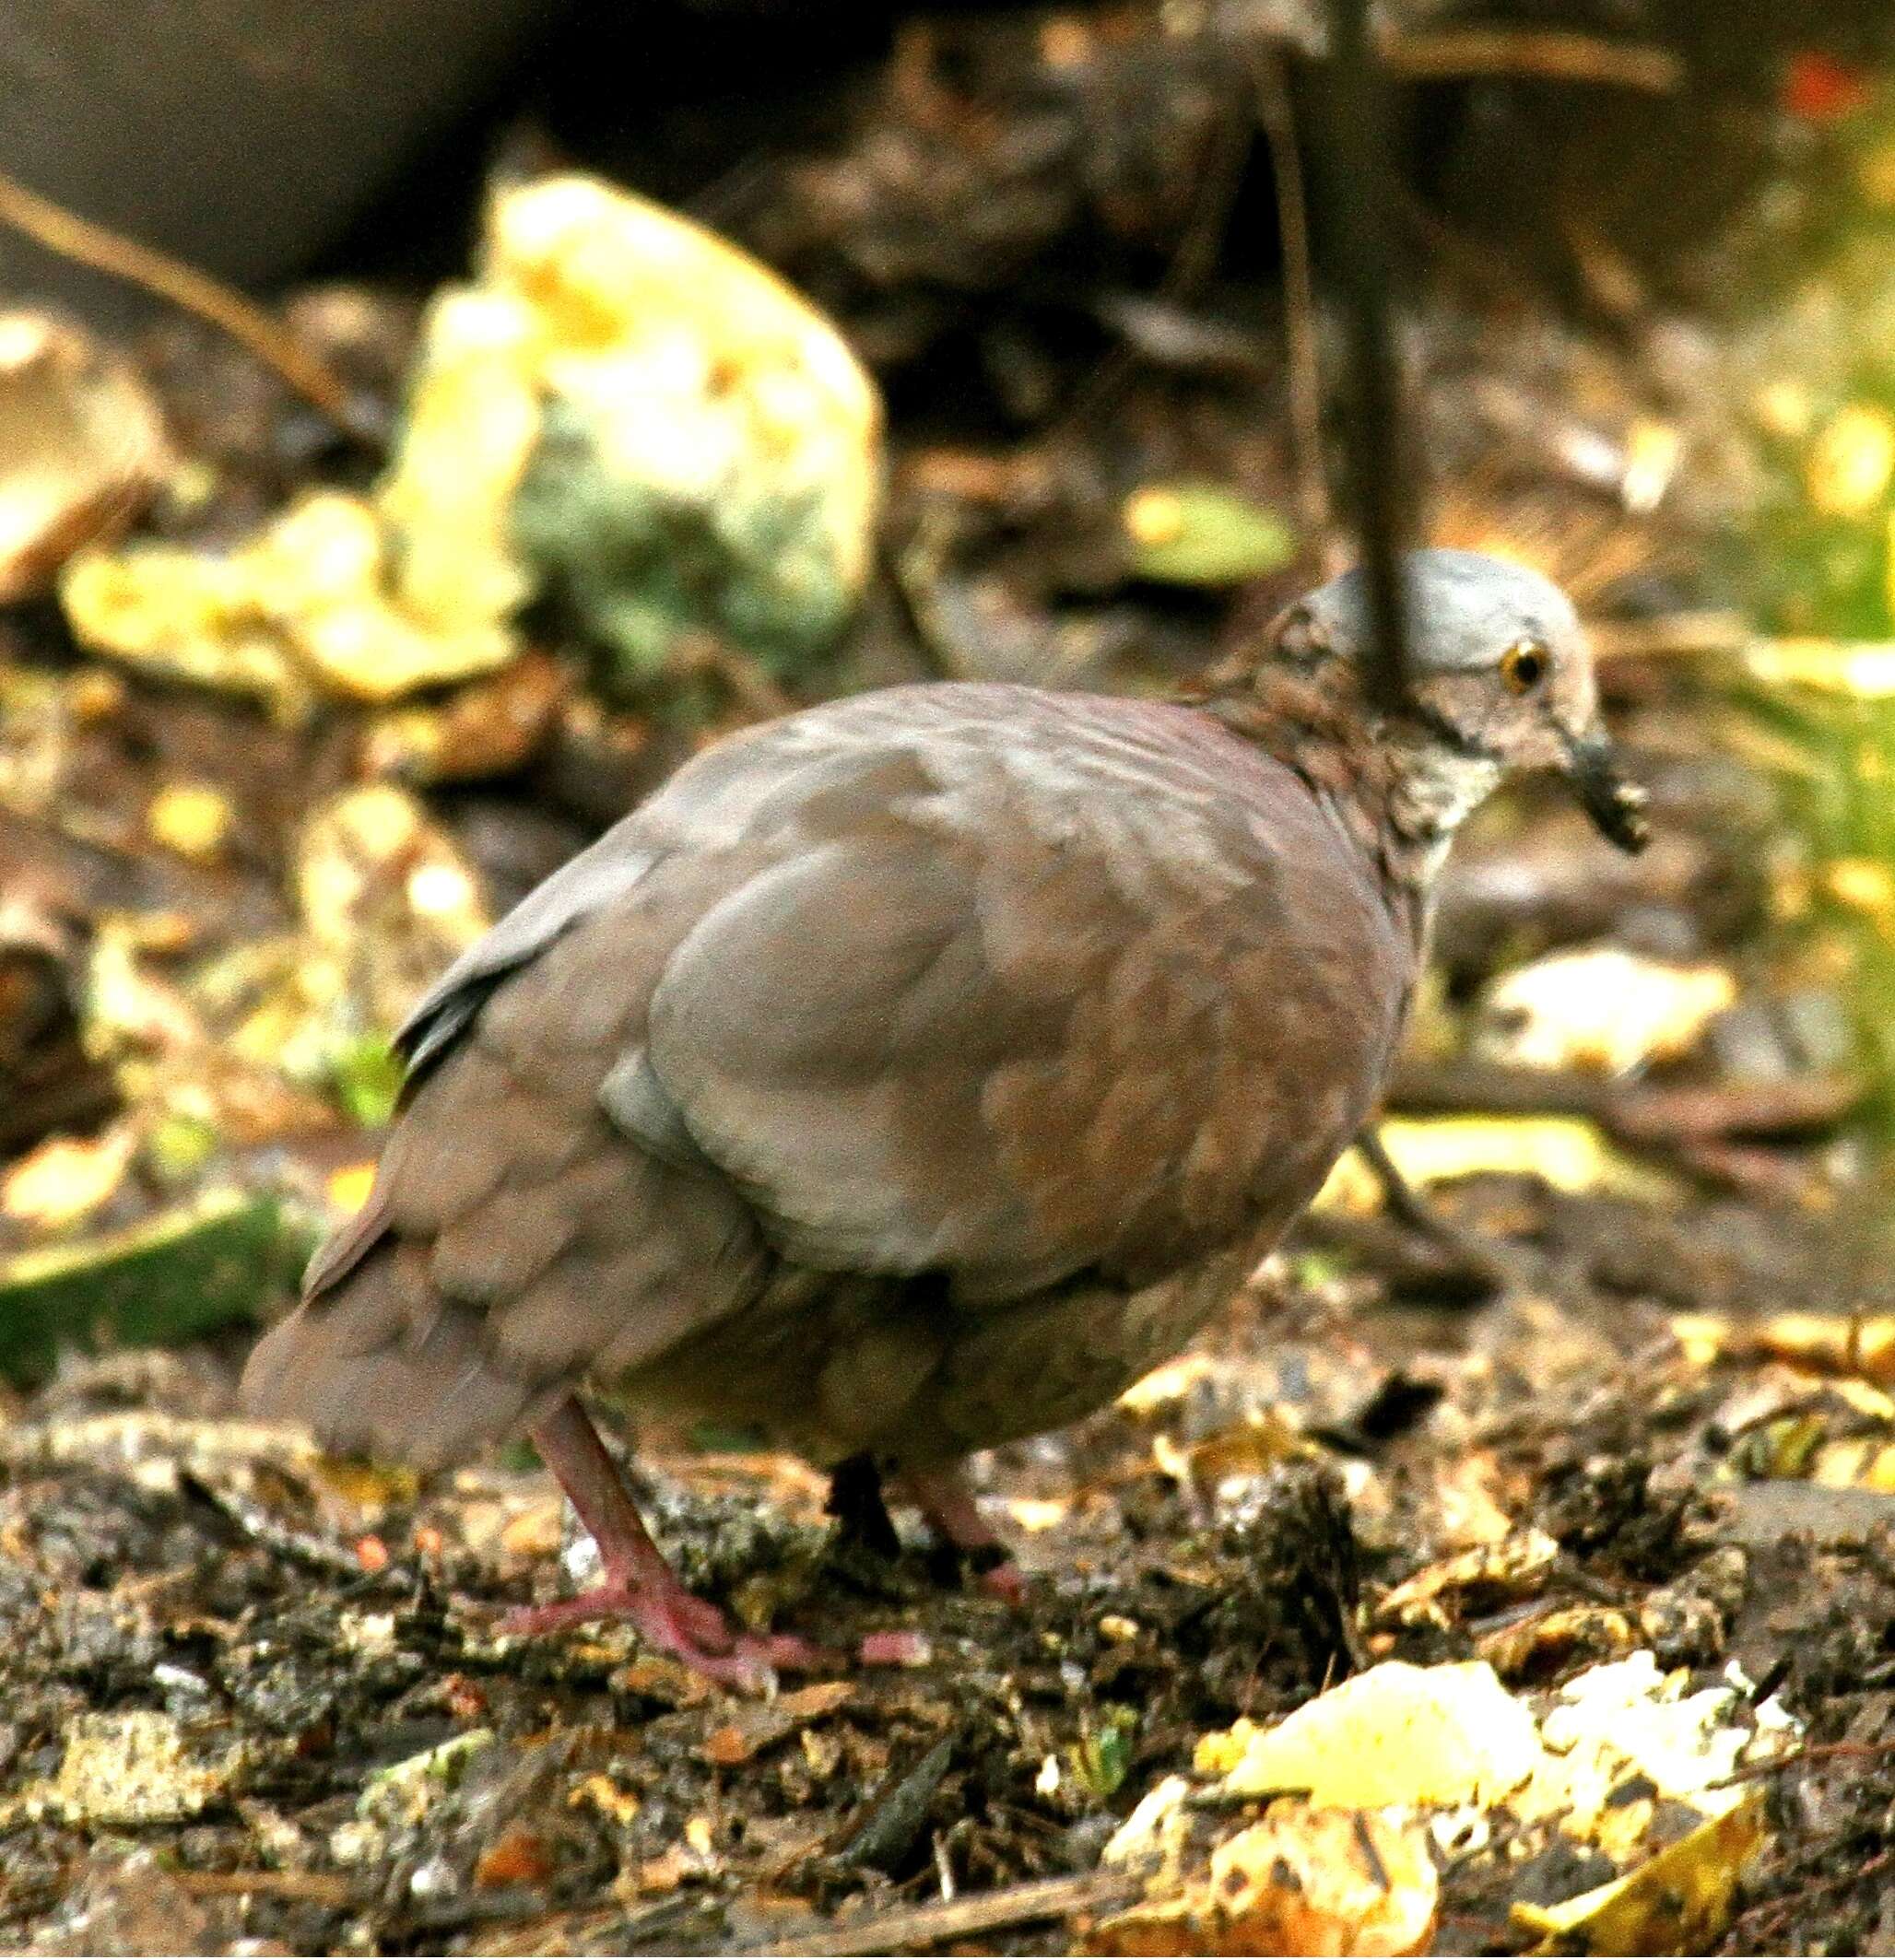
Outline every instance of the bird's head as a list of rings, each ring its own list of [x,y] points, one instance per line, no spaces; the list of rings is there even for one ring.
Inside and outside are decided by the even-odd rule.
[[[1407,698],[1379,719],[1376,734],[1393,753],[1403,819],[1419,834],[1445,837],[1507,774],[1548,768],[1565,774],[1597,828],[1620,849],[1636,852],[1648,840],[1644,792],[1625,774],[1600,720],[1591,653],[1571,602],[1556,585],[1527,568],[1477,553],[1440,548],[1412,552],[1403,560],[1407,609]],[[1303,597],[1279,616],[1269,630],[1271,662],[1316,679],[1348,678],[1357,692],[1371,644],[1371,603],[1365,578],[1356,569]]]

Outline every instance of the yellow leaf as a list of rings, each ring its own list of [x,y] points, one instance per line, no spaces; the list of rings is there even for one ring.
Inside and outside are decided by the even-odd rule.
[[[1710,1315],[1677,1315],[1670,1323],[1688,1357],[1697,1366],[1707,1366],[1717,1358],[1781,1360],[1809,1371],[1895,1384],[1895,1314],[1878,1313],[1853,1317],[1787,1310],[1757,1322],[1733,1322]],[[1870,1404],[1864,1411],[1881,1418],[1881,1407]]]
[[[1619,1076],[1687,1053],[1698,1044],[1713,1019],[1734,1004],[1738,992],[1734,973],[1716,962],[1680,962],[1649,957],[1610,945],[1553,955],[1512,970],[1486,990],[1479,1005],[1477,1039],[1484,1055],[1518,1066],[1545,1070],[1580,1070]]]
[[[1470,1595],[1477,1592],[1484,1602],[1530,1598],[1546,1587],[1561,1556],[1558,1543],[1538,1528],[1529,1527],[1498,1542],[1477,1544],[1431,1564],[1392,1589],[1377,1607],[1377,1619],[1402,1621],[1419,1608],[1432,1604],[1445,1595]]]
[[[1742,1869],[1760,1846],[1763,1835],[1761,1793],[1753,1789],[1736,1807],[1699,1825],[1628,1875],[1550,1907],[1518,1902],[1512,1907],[1512,1921],[1524,1931],[1542,1934],[1541,1953],[1571,1952],[1620,1955],[1706,1952],[1725,1925]]]
[[[1285,1803],[1212,1850],[1207,1875],[1175,1895],[1138,1904],[1102,1921],[1087,1939],[1088,1951],[1110,1954],[1239,1954],[1398,1955],[1422,1952],[1433,1932],[1439,1884],[1425,1829],[1418,1822]]]
[[[1818,435],[1807,465],[1806,485],[1812,505],[1824,515],[1846,518],[1864,515],[1881,501],[1895,473],[1895,422],[1880,409],[1858,404],[1846,406],[1831,417]]]
[[[1654,1201],[1670,1193],[1669,1181],[1612,1148],[1594,1123],[1573,1117],[1465,1117],[1389,1120],[1380,1125],[1380,1137],[1392,1160],[1409,1184],[1428,1185],[1486,1173],[1536,1175],[1556,1189],[1571,1192],[1607,1190]],[[1368,1210],[1380,1191],[1371,1173],[1352,1150],[1340,1160],[1315,1201],[1316,1208]]]
[[[1492,1668],[1484,1661],[1422,1667],[1388,1661],[1330,1689],[1270,1728],[1253,1731],[1225,1778],[1225,1788],[1235,1794],[1277,1790],[1304,1791],[1319,1805],[1352,1808],[1495,1801],[1527,1781],[1540,1762],[1541,1748],[1531,1711],[1502,1687]]]
[[[354,1214],[366,1203],[373,1186],[377,1167],[373,1160],[340,1167],[330,1174],[325,1184],[325,1194],[331,1206],[340,1214]]]
[[[119,1188],[137,1145],[135,1135],[129,1126],[119,1126],[95,1138],[53,1136],[10,1168],[0,1184],[0,1211],[14,1220],[45,1229],[58,1229],[79,1222],[102,1206]]]
[[[154,795],[147,814],[147,827],[157,843],[194,863],[216,859],[228,840],[234,818],[229,798],[210,785],[179,783],[164,787]]]

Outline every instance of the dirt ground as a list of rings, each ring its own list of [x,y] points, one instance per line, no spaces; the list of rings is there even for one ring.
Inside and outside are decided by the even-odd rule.
[[[1422,1219],[1372,1197],[1313,1213],[1195,1348],[1081,1427],[982,1459],[975,1480],[1028,1574],[1024,1605],[992,1599],[902,1515],[897,1553],[830,1516],[823,1476],[732,1436],[641,1437],[634,1465],[657,1534],[689,1582],[744,1618],[841,1648],[889,1628],[922,1636],[916,1664],[785,1679],[771,1699],[731,1698],[609,1628],[518,1639],[500,1618],[569,1583],[569,1524],[551,1481],[518,1449],[424,1481],[241,1421],[233,1389],[256,1318],[280,1309],[311,1235],[358,1202],[393,1089],[384,1034],[457,945],[406,897],[418,865],[494,916],[722,730],[844,689],[932,675],[1159,689],[1193,673],[1323,569],[1324,431],[1297,430],[1298,359],[1330,358],[1329,328],[1287,298],[1259,49],[1132,6],[968,10],[817,57],[771,6],[744,10],[746,60],[782,77],[766,117],[712,89],[625,128],[580,59],[503,149],[507,165],[577,160],[690,206],[794,280],[842,327],[888,405],[888,493],[860,616],[826,663],[770,672],[714,642],[628,692],[554,604],[537,605],[504,669],[395,703],[256,700],[88,656],[48,592],[0,612],[0,1947],[32,1954],[1155,1952],[1126,1922],[1148,1874],[1108,1849],[1143,1801],[1182,1778],[1194,1829],[1238,1829],[1297,1790],[1237,1798],[1210,1781],[1205,1739],[1285,1716],[1385,1661],[1485,1662],[1521,1705],[1634,1655],[1790,1741],[1739,1764],[1747,1853],[1669,1950],[1895,1951],[1895,1311],[1875,1100],[1845,943],[1818,909],[1829,870],[1895,935],[1895,891],[1790,818],[1808,756],[1750,712],[1733,499],[1764,472],[1732,448],[1742,334],[1711,301],[1807,242],[1767,181],[1818,114],[1769,96],[1793,21],[1687,90],[1442,68],[1429,6],[1404,7],[1406,242],[1419,274],[1407,359],[1419,519],[1436,540],[1513,552],[1568,583],[1599,638],[1606,705],[1653,790],[1654,849],[1620,862],[1551,793],[1507,797],[1459,845],[1435,929],[1435,977],[1389,1100],[1394,1119],[1480,1118],[1477,1174],[1431,1181]],[[124,340],[187,469],[144,516],[150,534],[223,547],[311,487],[359,490],[394,428],[424,294],[389,276],[411,234],[396,227],[284,308],[293,331],[348,383],[358,418],[341,433],[217,334],[167,315]],[[1494,984],[1546,954],[1597,947],[1727,978],[1731,998],[1677,1052],[1609,1069],[1500,1064],[1480,1043]],[[1595,1844],[1487,1823],[1439,1854],[1420,1951],[1559,1951],[1519,1909],[1565,1902],[1626,1870]],[[1145,490],[1235,488],[1291,538],[1277,568],[1251,584],[1154,573],[1126,515]],[[410,214],[430,278],[458,269],[474,172],[451,211]],[[1638,1779],[1644,1856],[1689,1838],[1701,1820]],[[1307,112],[1302,14],[1263,38]],[[1647,11],[1695,62],[1716,37],[1683,3]],[[1807,68],[1811,100],[1829,103],[1854,71]],[[77,1279],[38,1262],[78,1246]]]
[[[1887,1834],[1895,1789],[1895,1499],[1764,1473],[1765,1440],[1799,1420],[1825,1443],[1890,1436],[1819,1372],[1743,1349],[1785,1296],[1830,1321],[1839,1360],[1860,1295],[1836,1221],[1702,1202],[1665,1212],[1492,1180],[1458,1188],[1452,1215],[1518,1261],[1518,1285],[1472,1307],[1404,1299],[1367,1263],[1300,1285],[1292,1259],[1139,1403],[983,1464],[986,1498],[1020,1543],[1030,1583],[1018,1612],[971,1590],[913,1535],[893,1559],[839,1534],[814,1473],[780,1457],[649,1449],[640,1461],[660,1536],[693,1581],[745,1616],[841,1644],[874,1628],[922,1631],[925,1663],[785,1684],[773,1701],[728,1698],[609,1629],[523,1640],[496,1636],[500,1610],[553,1590],[562,1517],[545,1476],[496,1461],[427,1484],[325,1462],[231,1418],[230,1350],[77,1364],[15,1412],[0,1439],[6,1856],[0,1940],[28,1952],[1060,1952],[1136,1888],[1098,1858],[1135,1800],[1237,1716],[1278,1716],[1371,1658],[1492,1659],[1509,1684],[1543,1684],[1638,1643],[1712,1680],[1733,1660],[1806,1723],[1803,1747],[1769,1775],[1770,1840],[1720,1950],[1877,1952],[1895,1935]],[[1390,1618],[1378,1603],[1486,1514],[1476,1536],[1541,1528],[1559,1554],[1524,1585],[1466,1590],[1427,1625]],[[1577,1890],[1570,1859],[1510,1869],[1475,1859],[1445,1875],[1435,1952],[1520,1951],[1509,1905]],[[77,1734],[139,1710],[164,1719],[137,1749],[99,1734],[102,1767],[75,1764]],[[1671,1331],[1677,1314],[1716,1317],[1733,1330],[1730,1356],[1704,1364]]]

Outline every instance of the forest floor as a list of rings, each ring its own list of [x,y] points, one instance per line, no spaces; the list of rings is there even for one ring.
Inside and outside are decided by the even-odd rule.
[[[1407,1301],[1365,1262],[1306,1285],[1289,1275],[1322,1260],[1322,1226],[1183,1361],[1077,1431],[998,1453],[982,1466],[985,1502],[1020,1544],[1028,1596],[1018,1611],[969,1587],[912,1533],[893,1560],[839,1537],[819,1477],[794,1459],[649,1448],[639,1460],[661,1536],[692,1581],[744,1615],[837,1645],[893,1626],[926,1637],[921,1664],[785,1680],[774,1699],[732,1698],[609,1627],[523,1640],[496,1632],[504,1607],[556,1590],[562,1507],[544,1474],[491,1461],[430,1482],[330,1461],[231,1416],[232,1352],[117,1356],[69,1367],[0,1431],[0,1757],[5,1781],[0,1942],[28,1952],[597,1952],[1157,1951],[1113,1936],[1141,1880],[1101,1853],[1138,1799],[1241,1716],[1267,1722],[1375,1661],[1489,1660],[1510,1690],[1527,1696],[1643,1648],[1695,1689],[1736,1680],[1801,1725],[1797,1747],[1762,1766],[1764,1825],[1721,1951],[1879,1951],[1890,1942],[1886,1816],[1895,1797],[1895,1498],[1820,1467],[1895,1447],[1895,1411],[1861,1380],[1891,1350],[1895,1322],[1866,1318],[1834,1220],[1704,1201],[1660,1207],[1489,1178],[1455,1187],[1452,1215],[1517,1262],[1505,1293],[1475,1305]],[[1561,1900],[1615,1872],[1613,1859],[1557,1837],[1531,1856],[1465,1857],[1443,1872],[1430,1950],[1490,1954],[1531,1947],[1511,1908]]]
[[[278,1310],[312,1232],[359,1203],[393,1088],[385,1031],[458,947],[722,729],[844,688],[941,675],[1167,687],[1325,570],[1322,431],[1297,428],[1324,324],[1277,282],[1270,68],[1137,4],[1088,14],[1013,7],[904,28],[833,75],[800,54],[759,130],[723,131],[697,206],[834,316],[886,398],[888,492],[856,623],[828,663],[772,673],[698,635],[691,669],[618,687],[556,606],[536,607],[508,665],[383,706],[318,688],[261,703],[241,677],[94,658],[47,592],[0,613],[0,1946],[30,1954],[674,1952],[1895,1951],[1895,1312],[1847,940],[1820,903],[1889,931],[1895,887],[1857,844],[1797,830],[1783,789],[1821,774],[1757,705],[1729,576],[1733,431],[1748,355],[1658,271],[1746,243],[1744,191],[1773,151],[1717,92],[1583,84],[1502,74],[1430,155],[1442,208],[1407,213],[1429,276],[1407,352],[1427,534],[1524,557],[1570,585],[1597,636],[1606,708],[1653,790],[1654,848],[1620,861],[1554,792],[1501,799],[1457,848],[1437,918],[1435,974],[1390,1097],[1389,1150],[1426,1191],[1430,1225],[1354,1187],[1312,1215],[1195,1348],[1083,1426],[979,1461],[982,1502],[1020,1550],[1024,1602],[989,1598],[904,1519],[899,1556],[843,1535],[818,1473],[728,1437],[641,1437],[634,1461],[659,1537],[691,1583],[743,1617],[840,1648],[889,1628],[920,1636],[914,1666],[822,1672],[738,1700],[606,1627],[520,1639],[499,1622],[565,1584],[568,1523],[551,1480],[518,1450],[422,1481],[239,1419],[233,1388],[256,1317]],[[121,338],[176,452],[147,530],[224,548],[311,488],[361,490],[397,417],[423,296],[369,279],[296,294],[284,317],[366,412],[341,434],[219,335],[170,318]],[[629,157],[584,151],[572,101],[530,141],[669,194],[706,153],[702,104],[642,121]],[[1259,581],[1153,561],[1148,519],[1202,510],[1281,557]],[[1314,1770],[1242,1780],[1259,1727],[1359,1716],[1361,1684],[1387,1699]],[[1640,190],[1625,164],[1679,127],[1739,130],[1744,155]],[[1511,181],[1563,185],[1560,223],[1490,208],[1497,152]],[[809,37],[760,6],[745,32],[759,71]],[[1402,43],[1439,111],[1454,41]],[[1713,1007],[1646,1030],[1642,1003],[1711,986]],[[1827,516],[1802,537],[1811,564],[1861,570]],[[1486,1712],[1420,1727],[1412,1696],[1439,1688]],[[1717,88],[1767,88],[1748,48]]]

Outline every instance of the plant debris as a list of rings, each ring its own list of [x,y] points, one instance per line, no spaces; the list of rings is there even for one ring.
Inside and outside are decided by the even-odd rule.
[[[472,272],[430,292],[373,264],[284,302],[357,428],[388,430],[385,469],[248,358],[180,323],[78,341],[23,312],[18,481],[45,463],[0,652],[0,1942],[27,1952],[1876,1952],[1895,1944],[1895,1309],[1878,1146],[1891,1105],[1890,412],[1883,87],[1792,22],[1732,56],[1520,22],[1447,28],[1399,0],[1381,29],[1427,153],[1406,218],[1430,276],[1406,301],[1417,518],[1433,538],[1524,557],[1571,587],[1599,643],[1606,706],[1653,787],[1654,848],[1621,861],[1530,787],[1487,808],[1445,872],[1431,967],[1380,1133],[1196,1344],[1079,1427],[979,1459],[972,1479],[1027,1576],[1018,1611],[961,1582],[910,1515],[852,1536],[814,1469],[732,1434],[640,1437],[653,1529],[690,1582],[742,1620],[906,1661],[738,1701],[609,1625],[522,1640],[502,1620],[587,1555],[549,1480],[515,1449],[423,1478],[238,1418],[232,1391],[254,1320],[284,1298],[314,1234],[361,1203],[400,1081],[390,1033],[447,961],[711,735],[829,692],[942,675],[1169,693],[1291,598],[1331,551],[1321,397],[1340,381],[1318,291],[1264,262],[1300,217],[1282,159],[1319,148],[1320,9],[975,9],[829,42],[767,0],[659,11],[717,58],[669,65],[638,127],[555,74],[487,204]],[[1708,121],[1751,132],[1742,181],[1703,186],[1676,160]],[[1754,334],[1715,298],[1766,262],[1793,296]],[[416,261],[446,276],[463,241],[436,235]],[[1814,222],[1824,171],[1848,194]]]
[[[81,546],[125,528],[157,490],[173,464],[160,409],[142,380],[119,353],[96,341],[75,323],[30,311],[0,313],[0,604],[39,595],[50,588],[63,562]]]

